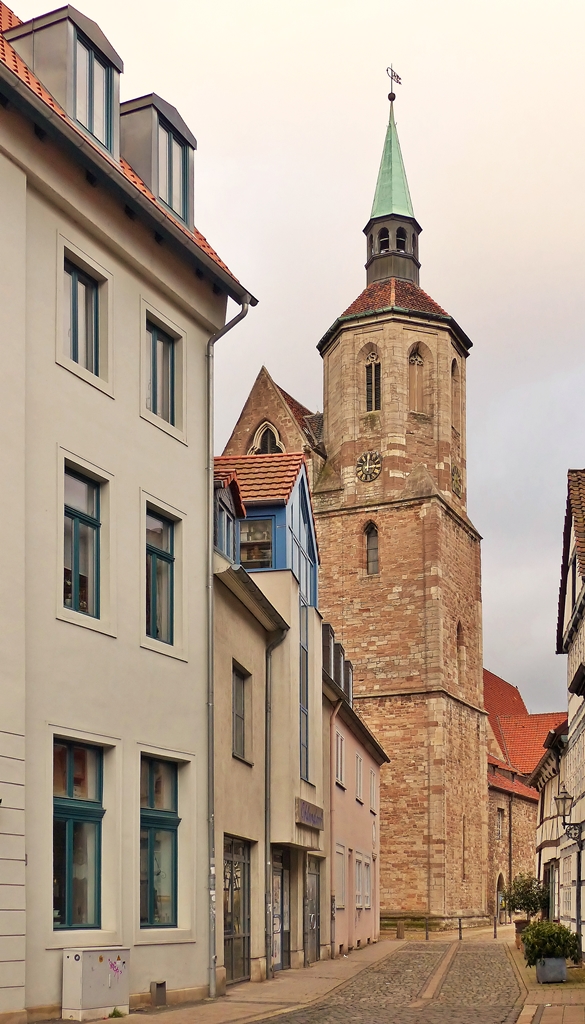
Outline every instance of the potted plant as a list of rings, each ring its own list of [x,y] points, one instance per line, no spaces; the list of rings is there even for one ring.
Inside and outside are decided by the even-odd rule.
[[[520,948],[522,934],[534,916],[548,908],[549,900],[549,888],[530,875],[521,873],[515,877],[510,885],[504,889],[503,895],[505,907],[509,913],[523,913],[525,917],[514,921],[516,945]]]
[[[537,982],[543,984],[565,982],[567,977],[566,959],[570,959],[576,964],[581,961],[581,948],[579,935],[562,925],[546,921],[530,923],[524,930],[522,936],[524,947],[524,955],[528,966],[536,966]]]

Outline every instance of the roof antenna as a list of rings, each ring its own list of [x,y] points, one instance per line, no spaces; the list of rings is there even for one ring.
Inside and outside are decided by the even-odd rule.
[[[392,65],[386,69],[391,82],[396,82],[399,86],[401,83],[401,78],[398,74],[394,72]],[[388,98],[391,103],[396,99],[396,94],[392,90],[388,97]]]

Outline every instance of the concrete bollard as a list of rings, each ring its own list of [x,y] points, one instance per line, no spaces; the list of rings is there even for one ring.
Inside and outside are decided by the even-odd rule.
[[[497,918],[495,915],[493,920],[494,922],[494,936],[493,934],[494,939],[497,939]]]
[[[460,917],[459,916],[458,920],[459,940],[462,940],[462,918]]]

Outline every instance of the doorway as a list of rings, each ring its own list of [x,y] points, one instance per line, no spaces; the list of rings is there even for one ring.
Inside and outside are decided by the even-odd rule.
[[[223,894],[224,900],[224,961],[226,972],[226,982],[229,984],[250,979],[250,843],[225,835],[224,844]]]
[[[307,936],[307,963],[313,963],[320,959],[320,860],[309,855],[307,863],[307,924],[306,928]]]
[[[275,848],[272,853],[272,863],[273,867],[272,884],[273,919],[272,957],[273,970],[277,971],[290,968],[290,851],[282,848]]]

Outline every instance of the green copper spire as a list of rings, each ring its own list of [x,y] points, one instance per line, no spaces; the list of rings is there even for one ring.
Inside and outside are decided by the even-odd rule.
[[[414,218],[414,214],[403,161],[394,117],[393,102],[390,103],[390,115],[378,177],[371,215],[371,219],[386,216],[393,214]]]

